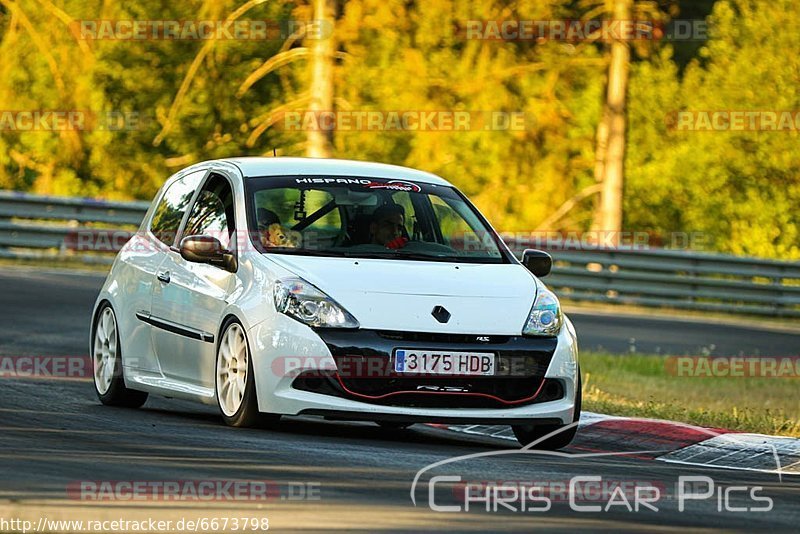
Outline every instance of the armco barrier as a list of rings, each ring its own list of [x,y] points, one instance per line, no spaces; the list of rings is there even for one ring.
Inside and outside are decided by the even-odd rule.
[[[65,257],[67,253],[64,248],[65,239],[75,230],[89,226],[113,229],[138,226],[149,206],[148,202],[114,202],[83,198],[74,198],[33,195],[12,191],[0,191],[0,257],[43,259],[56,259]],[[72,258],[88,263],[110,263],[114,260],[109,254],[94,254],[72,255]]]
[[[563,298],[576,301],[625,304],[784,317],[800,317],[800,263],[670,250],[597,249],[593,250],[552,250],[554,269],[546,281]],[[78,228],[115,229],[138,226],[150,204],[143,202],[108,202],[89,199],[38,196],[0,190],[0,256],[50,259],[69,258],[89,263],[110,263],[113,255],[105,253],[77,253],[67,249],[65,244]],[[523,251],[512,242],[508,244],[518,256]]]
[[[546,279],[547,284],[557,289],[560,297],[576,301],[627,304],[707,311],[787,317],[800,317],[800,263],[691,252],[652,249],[646,250],[609,250],[551,251],[555,262],[552,275]]]

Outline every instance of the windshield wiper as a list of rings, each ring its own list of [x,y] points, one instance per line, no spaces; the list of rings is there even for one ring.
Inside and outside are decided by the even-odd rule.
[[[266,248],[265,254],[273,253],[277,254],[298,255],[310,256],[331,257],[344,257],[344,255],[338,252],[322,250],[316,250],[299,248],[277,247]]]
[[[468,263],[478,263],[482,264],[487,263],[502,263],[502,258],[485,257],[445,254],[428,254],[416,252],[404,252],[400,249],[395,257],[406,258],[416,260],[445,262]]]
[[[368,251],[360,252],[342,251],[346,257],[357,257],[371,259],[419,260],[423,261],[456,262],[465,261],[469,262],[471,258],[448,254],[440,254],[417,252],[408,252],[401,249],[386,249],[386,251]]]
[[[501,258],[489,258],[465,256],[439,255],[416,252],[405,252],[401,250],[373,251],[366,252],[339,250],[318,250],[298,248],[274,247],[266,250],[267,254],[271,253],[280,254],[305,256],[372,259],[412,260],[440,262],[477,263],[502,263]]]
[[[405,252],[401,250],[396,251],[396,256],[399,257],[411,259],[430,260],[441,260],[445,258],[455,258],[455,256],[444,255],[436,254],[432,254],[417,252]]]

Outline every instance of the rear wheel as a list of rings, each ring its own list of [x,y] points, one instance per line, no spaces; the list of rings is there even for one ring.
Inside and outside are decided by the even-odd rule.
[[[93,328],[92,356],[94,384],[99,399],[104,405],[137,408],[145,403],[148,397],[147,393],[130,389],[125,386],[117,321],[113,310],[109,304],[105,304],[98,313]]]
[[[564,428],[569,425],[517,425],[511,426],[515,436],[523,447],[550,434]],[[576,424],[568,429],[563,430],[531,447],[536,450],[557,450],[568,446],[573,440],[577,432],[578,425]],[[580,377],[580,372],[578,369],[578,384],[576,392],[575,405],[575,409],[573,419],[573,423],[577,423],[580,418],[582,399],[582,381]]]
[[[248,342],[243,326],[234,318],[230,318],[224,325],[217,349],[215,389],[218,405],[224,421],[227,425],[237,427],[249,427],[277,421],[279,416],[268,414],[261,414],[258,409],[258,403],[253,372],[253,365]]]

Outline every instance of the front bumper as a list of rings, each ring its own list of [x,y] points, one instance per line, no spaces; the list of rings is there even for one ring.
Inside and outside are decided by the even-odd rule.
[[[316,329],[316,333],[322,338],[336,363],[336,369],[328,372],[305,371],[292,382],[295,389],[355,400],[372,404],[408,407],[457,408],[507,408],[535,403],[558,400],[564,397],[565,388],[560,380],[546,379],[545,375],[557,345],[556,338],[528,338],[520,336],[482,336],[367,330]],[[398,374],[394,370],[394,351],[401,348],[410,351],[444,351],[490,353],[496,357],[495,376],[415,375]]]
[[[341,419],[398,420],[440,422],[475,422],[514,423],[535,419],[568,423],[572,421],[577,380],[577,345],[572,327],[568,322],[556,338],[524,338],[520,336],[488,336],[488,341],[472,336],[328,329],[315,331],[287,317],[277,316],[277,325],[258,324],[250,331],[260,411],[288,415],[312,414]],[[469,352],[492,352],[497,354],[499,374],[507,363],[514,363],[515,373],[493,377],[435,378],[398,377],[390,370],[386,376],[350,376],[339,372],[343,358],[383,359],[387,364],[382,368],[391,368],[390,360],[395,348],[442,350]]]

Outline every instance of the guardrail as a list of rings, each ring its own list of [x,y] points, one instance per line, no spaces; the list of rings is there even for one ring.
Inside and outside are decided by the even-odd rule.
[[[149,206],[149,202],[113,202],[84,198],[58,197],[33,195],[12,191],[0,191],[0,257],[39,259],[71,259],[89,263],[110,264],[114,258],[108,254],[74,254],[66,248],[69,236],[78,230],[97,226],[112,229],[138,226]]]
[[[730,313],[762,315],[782,317],[800,317],[800,267],[798,263],[692,252],[650,249],[646,250],[603,250],[551,251],[555,262],[552,276],[547,278],[547,284],[557,289],[562,298],[580,301],[627,304]]]
[[[800,263],[681,251],[617,249],[578,250],[551,250],[554,260],[554,271],[545,281],[565,299],[587,302],[614,303],[696,310],[784,317],[800,317]],[[0,257],[7,257],[79,261],[87,263],[112,263],[112,254],[98,252],[78,254],[68,243],[78,230],[117,230],[125,226],[138,226],[150,203],[144,202],[110,202],[79,198],[46,197],[0,190]],[[508,244],[518,256],[523,251],[512,242]]]

